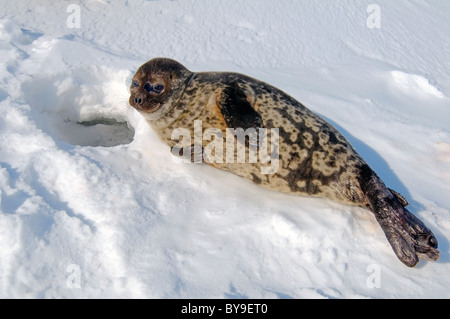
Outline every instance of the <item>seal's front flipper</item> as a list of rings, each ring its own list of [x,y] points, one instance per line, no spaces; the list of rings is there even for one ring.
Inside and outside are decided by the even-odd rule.
[[[221,100],[218,104],[222,115],[228,127],[236,129],[241,128],[245,130],[249,128],[258,128],[262,127],[263,122],[259,113],[255,111],[255,110],[251,104],[247,95],[243,89],[236,85],[230,85],[223,89],[221,96]]]
[[[398,194],[388,189],[377,175],[366,165],[360,166],[360,185],[375,216],[378,222],[385,233],[386,237],[397,256],[404,264],[410,267],[414,267],[419,261],[419,259],[434,261],[439,259],[438,243],[433,233],[416,217],[405,208],[406,200]]]

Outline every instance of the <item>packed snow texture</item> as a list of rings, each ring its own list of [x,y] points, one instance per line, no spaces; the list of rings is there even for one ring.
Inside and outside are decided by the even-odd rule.
[[[0,1],[0,273],[0,298],[420,298],[450,298],[449,240],[450,227],[450,2],[446,0],[380,0],[375,1],[332,0],[273,0],[86,1]],[[282,89],[336,126],[390,187],[402,193],[410,202],[410,210],[428,225],[439,240],[441,259],[437,262],[421,262],[414,270],[403,265],[396,257],[371,212],[362,208],[345,206],[323,199],[304,198],[264,190],[239,178],[202,164],[173,163],[168,147],[161,143],[140,115],[128,105],[128,87],[134,70],[149,59],[161,56],[175,59],[194,71],[234,71],[258,78]]]

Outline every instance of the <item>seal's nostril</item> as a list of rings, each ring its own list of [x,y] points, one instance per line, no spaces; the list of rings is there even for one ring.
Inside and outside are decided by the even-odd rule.
[[[137,104],[142,104],[143,101],[142,98],[135,97],[134,101],[136,105]]]

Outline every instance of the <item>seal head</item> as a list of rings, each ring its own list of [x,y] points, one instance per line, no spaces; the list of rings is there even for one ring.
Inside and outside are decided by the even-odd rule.
[[[130,94],[129,103],[148,120],[153,121],[162,117],[174,107],[177,101],[181,96],[185,87],[193,73],[178,62],[167,58],[155,58],[142,65],[137,71],[133,77],[130,89]]]

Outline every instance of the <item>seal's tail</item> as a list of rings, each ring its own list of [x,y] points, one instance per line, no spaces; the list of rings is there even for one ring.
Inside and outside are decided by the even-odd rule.
[[[387,188],[381,180],[372,170],[368,165],[361,166],[360,181],[360,186],[367,199],[368,203],[394,251],[399,259],[406,265],[413,268],[419,261],[419,259],[434,261],[439,259],[439,253],[437,240],[431,231],[416,217],[405,208],[408,203],[401,195],[394,191]]]

